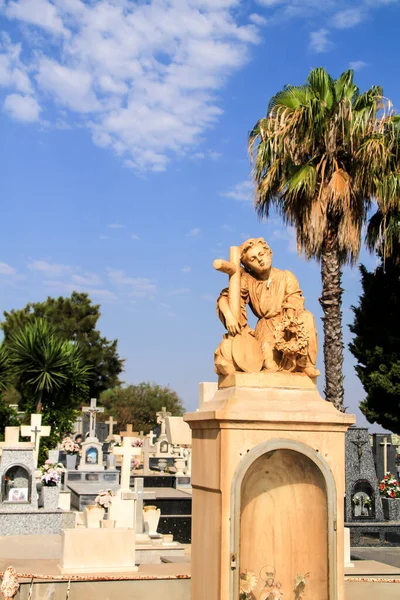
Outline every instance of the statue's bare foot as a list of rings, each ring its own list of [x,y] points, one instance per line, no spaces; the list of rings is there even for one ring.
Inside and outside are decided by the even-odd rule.
[[[314,366],[313,365],[309,365],[304,369],[304,373],[309,377],[311,378],[315,378],[319,376],[320,375],[320,371]]]

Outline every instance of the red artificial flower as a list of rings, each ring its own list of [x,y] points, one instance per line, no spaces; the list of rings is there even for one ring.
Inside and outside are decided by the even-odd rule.
[[[384,490],[385,488],[385,487],[384,483],[381,483],[379,487],[380,490]]]
[[[394,498],[395,496],[395,492],[393,491],[391,492],[389,493],[391,494],[389,494],[391,498]]]

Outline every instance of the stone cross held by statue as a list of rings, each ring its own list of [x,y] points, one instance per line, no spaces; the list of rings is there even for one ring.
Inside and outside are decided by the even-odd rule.
[[[230,260],[226,261],[221,259],[214,260],[213,265],[215,269],[229,275],[229,284],[228,288],[229,292],[229,304],[232,312],[236,320],[240,322],[241,306],[241,295],[240,288],[241,284],[240,275],[240,247],[236,246],[232,246],[230,249]]]
[[[171,414],[170,412],[166,411],[166,407],[162,407],[162,410],[156,413],[157,419],[157,423],[161,425],[161,430],[160,434],[159,439],[162,439],[167,437],[166,432],[166,418],[172,415]]]
[[[31,414],[31,425],[21,425],[21,437],[30,437],[32,443],[34,443],[34,448],[35,464],[37,467],[40,442],[41,437],[49,437],[51,430],[51,426],[45,426],[41,424],[42,418],[42,414]]]
[[[119,424],[115,421],[114,420],[112,416],[110,416],[108,421],[104,422],[109,426],[109,430],[108,435],[111,436],[113,435],[113,431],[114,425],[115,425]]]
[[[124,431],[120,431],[121,438],[122,437],[136,437],[137,433],[133,431],[133,425],[131,424],[127,424],[126,426],[126,430]]]
[[[387,450],[388,446],[392,446],[391,445],[390,441],[389,443],[387,437],[384,437],[383,443],[382,441],[379,445],[384,447],[383,451],[384,467],[384,475],[388,474],[387,473]]]
[[[130,483],[131,463],[132,457],[137,456],[141,454],[141,448],[132,446],[132,443],[136,438],[124,436],[123,441],[123,446],[114,446],[112,451],[114,455],[118,456],[122,456],[121,476],[120,487],[121,491],[130,491]]]
[[[81,408],[83,413],[89,413],[89,419],[90,417],[89,426],[89,438],[96,438],[96,417],[97,413],[104,413],[104,408],[97,407],[97,401],[94,397],[90,401],[90,406]]]

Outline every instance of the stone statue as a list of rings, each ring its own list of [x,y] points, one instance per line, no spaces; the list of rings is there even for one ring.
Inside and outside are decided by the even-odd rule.
[[[239,247],[230,247],[230,261],[214,260],[214,268],[229,275],[229,287],[222,291],[217,301],[217,313],[228,332],[215,352],[215,370],[220,376],[236,372],[280,371],[303,373],[312,379],[320,375],[316,367],[317,345],[317,333],[313,314],[304,309],[304,299],[296,277],[290,272],[272,267],[272,250],[263,238],[250,238]],[[255,331],[249,327],[246,307],[247,303],[258,320]]]

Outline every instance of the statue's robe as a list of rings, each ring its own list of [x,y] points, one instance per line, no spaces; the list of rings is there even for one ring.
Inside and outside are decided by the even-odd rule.
[[[258,320],[255,331],[256,337],[260,342],[265,358],[272,350],[275,363],[280,363],[280,355],[274,349],[275,343],[274,334],[276,327],[282,320],[285,309],[293,309],[298,317],[300,317],[308,333],[309,341],[306,353],[307,363],[315,366],[317,355],[317,337],[314,316],[304,309],[304,298],[296,277],[289,271],[271,268],[269,280],[259,280],[246,271],[241,273],[241,314],[240,325],[246,326],[248,318],[246,308],[247,303]],[[225,320],[218,306],[219,299],[223,296],[229,296],[227,287],[221,293],[217,303],[217,309],[219,317],[225,326]]]

